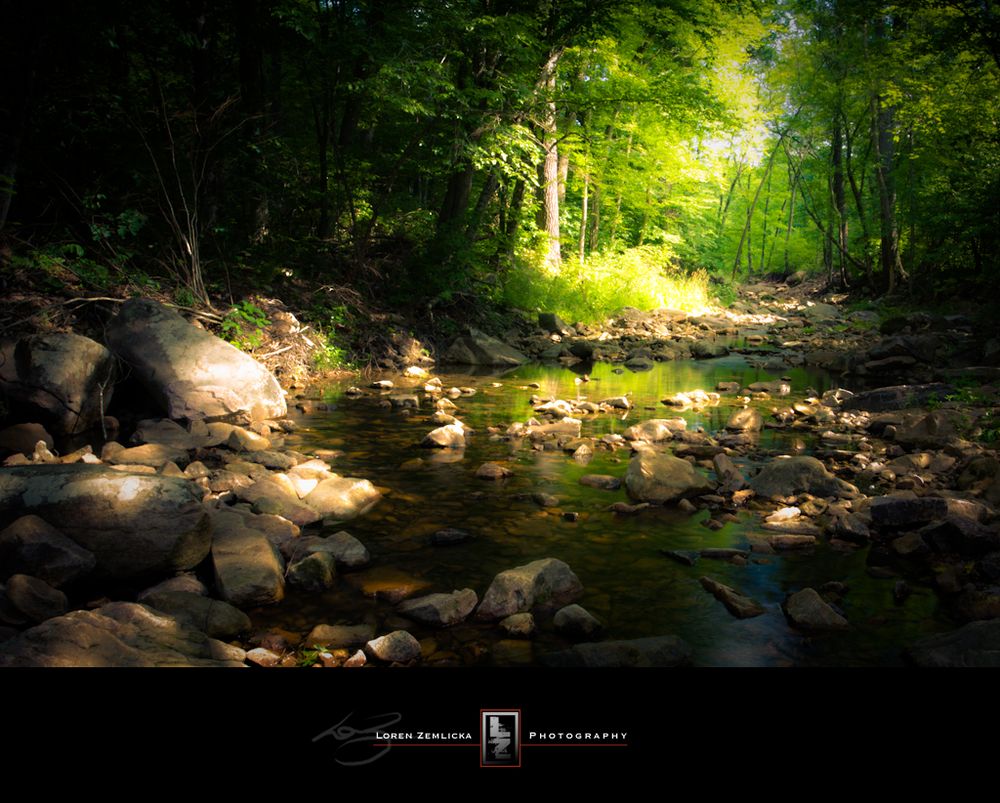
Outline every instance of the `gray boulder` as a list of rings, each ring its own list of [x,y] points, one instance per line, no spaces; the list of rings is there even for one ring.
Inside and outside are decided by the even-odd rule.
[[[803,493],[808,493],[823,497],[839,497],[852,498],[858,496],[858,491],[854,486],[833,476],[820,461],[813,457],[799,456],[772,460],[755,476],[749,480],[749,484],[758,496],[768,497],[777,496],[783,497]]]
[[[495,576],[477,611],[477,618],[484,620],[503,619],[513,614],[530,611],[535,606],[558,607],[573,601],[583,594],[583,586],[567,564],[555,558],[546,558],[504,571]]]
[[[150,299],[132,299],[125,303],[118,314],[110,323],[107,334],[109,345],[163,407],[168,417],[198,419],[245,413],[263,419],[284,417],[287,411],[284,395],[273,375],[261,364],[235,347],[206,331],[190,324],[177,313]]]
[[[12,574],[25,574],[37,577],[56,587],[63,586],[91,572],[96,566],[96,557],[59,532],[38,516],[28,515],[19,518],[0,533],[0,580],[4,580]]]
[[[341,531],[328,536],[307,536],[294,540],[291,551],[291,560],[298,561],[309,555],[317,553],[325,553],[330,555],[338,567],[347,568],[356,568],[366,565],[370,560],[370,555],[366,547],[356,538],[345,531]]]
[[[332,555],[327,552],[318,551],[310,553],[289,565],[286,576],[289,585],[296,587],[308,592],[317,593],[330,588],[334,585],[336,577],[335,561]]]
[[[528,357],[516,349],[476,329],[470,329],[469,334],[456,339],[444,354],[442,362],[468,365],[511,366],[519,365],[528,361]]]
[[[115,372],[114,358],[110,351],[89,338],[73,334],[54,333],[27,337],[0,345],[0,389],[11,402],[31,408],[55,428],[68,434],[83,432],[100,421],[112,395]]]
[[[426,448],[443,448],[464,449],[466,444],[465,440],[464,427],[459,423],[442,426],[433,430],[425,436],[420,445]]]
[[[626,640],[578,644],[567,650],[541,656],[540,661],[546,665],[556,667],[567,667],[580,666],[602,668],[637,667],[657,667],[664,668],[688,665],[691,659],[692,649],[680,638],[670,635]]]
[[[0,667],[140,667],[163,666],[242,666],[244,653],[183,624],[172,617],[136,603],[112,602],[92,611],[75,611],[46,621],[5,642],[0,653]]]
[[[210,523],[196,488],[190,481],[158,475],[134,474],[93,465],[73,464],[21,467],[0,469],[0,519],[7,521],[26,513],[36,514],[94,555],[100,572],[117,577],[126,577],[148,572],[170,573],[195,567],[207,556],[211,541]]]
[[[691,344],[691,352],[693,357],[697,359],[705,359],[726,356],[729,352],[728,347],[721,343],[713,340],[698,340]]]
[[[433,594],[404,601],[397,607],[397,611],[404,616],[422,623],[437,627],[446,627],[462,621],[468,617],[478,603],[478,597],[474,590],[468,588],[450,593],[441,593]]]
[[[661,454],[645,448],[633,456],[627,470],[625,480],[628,493],[634,499],[647,502],[666,503],[711,492],[715,485],[686,461],[668,454]]]
[[[561,319],[559,315],[555,313],[545,313],[543,312],[538,314],[538,321],[540,328],[549,333],[558,334],[562,336],[570,336],[575,334],[575,331]]]

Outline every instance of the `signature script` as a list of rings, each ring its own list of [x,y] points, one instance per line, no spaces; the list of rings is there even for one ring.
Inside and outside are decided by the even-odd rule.
[[[376,733],[381,732],[400,722],[402,718],[401,713],[390,713],[371,715],[362,722],[369,723],[378,720],[366,727],[356,727],[348,722],[354,715],[353,711],[336,724],[320,733],[312,739],[314,743],[329,736],[339,743],[335,751],[335,761],[342,766],[360,766],[374,762],[389,752],[391,745],[387,744],[372,755],[365,746],[374,744],[379,741],[376,737]]]

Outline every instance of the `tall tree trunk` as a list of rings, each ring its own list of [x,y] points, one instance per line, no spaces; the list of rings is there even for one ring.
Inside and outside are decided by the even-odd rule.
[[[579,239],[579,259],[581,267],[585,264],[588,214],[590,177],[589,173],[585,173],[584,177],[582,195],[580,232]]]
[[[841,123],[841,116],[838,111],[833,127],[832,146],[832,185],[833,203],[837,220],[838,263],[840,283],[843,288],[848,285],[847,277],[846,260],[844,256],[847,252],[849,243],[844,182],[843,157],[843,131]]]
[[[539,86],[546,95],[541,123],[544,158],[542,173],[544,229],[548,236],[548,246],[545,262],[546,269],[551,273],[558,272],[561,264],[559,208],[559,158],[557,144],[557,116],[554,96],[556,82],[558,63],[563,51],[558,48],[551,51],[544,65]]]
[[[798,182],[798,174],[789,162],[789,178],[790,188],[789,211],[785,235],[783,264],[784,272],[786,276],[790,273],[789,267],[789,257],[788,257],[790,237],[793,226],[795,206],[795,199]]]
[[[875,175],[879,199],[880,221],[880,256],[883,289],[889,293],[893,292],[902,267],[899,252],[899,236],[895,213],[896,197],[895,179],[893,174],[894,156],[893,130],[894,122],[893,107],[883,105],[879,96],[874,96],[871,103],[872,113],[872,138],[875,161]]]

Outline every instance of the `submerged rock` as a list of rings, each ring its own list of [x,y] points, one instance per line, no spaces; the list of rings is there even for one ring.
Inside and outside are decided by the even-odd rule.
[[[580,605],[572,604],[559,609],[552,620],[557,631],[571,639],[588,640],[595,636],[603,627],[600,621]]]
[[[765,613],[765,609],[756,601],[742,594],[731,587],[704,575],[700,580],[701,585],[721,602],[722,602],[730,613],[741,619],[755,617]]]
[[[375,637],[375,627],[369,624],[351,625],[330,625],[322,624],[314,627],[307,636],[304,642],[304,646],[309,647],[321,646],[331,649],[355,647],[363,646]]]
[[[670,635],[635,639],[578,644],[567,650],[543,655],[539,660],[545,665],[556,667],[567,667],[578,666],[612,668],[627,667],[673,667],[689,665],[691,658],[691,648],[680,638]]]
[[[476,614],[477,618],[484,620],[501,619],[516,613],[529,611],[536,606],[554,607],[567,604],[578,598],[583,592],[583,586],[567,564],[555,558],[546,558],[499,573],[493,580],[482,601]]]
[[[131,299],[122,305],[120,312],[110,323],[107,334],[109,345],[162,406],[169,417],[196,419],[246,413],[262,418],[283,418],[287,411],[284,394],[274,377],[264,366],[237,348],[206,331],[190,324],[177,313],[150,299]]]
[[[726,424],[726,429],[734,431],[760,431],[763,427],[764,422],[763,417],[760,412],[752,408],[745,408],[734,411],[729,417]]]

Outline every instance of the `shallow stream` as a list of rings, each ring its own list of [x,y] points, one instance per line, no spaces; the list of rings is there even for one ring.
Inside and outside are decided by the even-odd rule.
[[[710,511],[686,514],[673,507],[655,507],[627,517],[606,510],[614,501],[629,502],[625,490],[607,491],[578,484],[583,474],[624,476],[630,452],[597,450],[586,466],[559,450],[533,450],[529,444],[490,438],[488,428],[531,418],[530,396],[597,400],[629,393],[635,407],[625,415],[598,414],[584,419],[582,435],[599,437],[647,419],[684,416],[690,429],[700,425],[711,434],[722,428],[736,401],[729,395],[716,407],[679,413],[659,403],[668,395],[697,388],[712,390],[719,381],[756,382],[781,377],[749,365],[743,356],[734,354],[713,360],[656,363],[652,371],[634,372],[599,362],[590,369],[591,382],[575,382],[582,374],[561,366],[531,364],[503,374],[439,374],[445,386],[474,386],[476,395],[456,399],[458,417],[475,432],[464,452],[422,449],[417,444],[435,425],[428,420],[435,408],[420,390],[416,391],[423,405],[410,416],[378,405],[378,392],[357,399],[344,396],[349,380],[326,388],[321,399],[331,409],[299,416],[300,427],[285,445],[306,452],[322,449],[342,451],[331,461],[338,474],[367,478],[388,492],[372,511],[342,527],[366,544],[373,559],[368,569],[342,575],[334,589],[320,596],[291,593],[278,607],[254,612],[254,625],[304,633],[316,624],[372,622],[383,632],[403,625],[424,642],[426,664],[533,664],[541,654],[570,645],[553,630],[550,617],[538,616],[539,632],[532,641],[508,640],[495,624],[467,623],[443,630],[426,629],[396,617],[390,597],[403,587],[417,594],[473,588],[481,598],[497,572],[548,556],[566,561],[585,586],[581,604],[604,624],[603,639],[620,639],[669,634],[680,636],[691,645],[696,666],[889,665],[902,663],[901,649],[919,637],[948,628],[932,589],[917,585],[902,605],[893,600],[894,579],[871,577],[866,571],[866,548],[837,549],[824,538],[807,550],[752,555],[745,565],[704,558],[687,567],[663,555],[660,550],[697,550],[709,547],[748,548],[747,534],[761,532],[761,516],[748,510],[716,532],[702,526]],[[807,636],[790,627],[780,607],[788,593],[831,581],[844,582],[849,589],[840,606],[852,626],[848,631]],[[738,620],[698,582],[706,574],[761,602],[767,614]],[[781,454],[800,438],[808,455],[816,438],[810,431],[763,430],[759,450]],[[792,400],[803,399],[807,387],[821,393],[833,384],[821,371],[790,368]],[[498,461],[514,470],[513,477],[495,483],[474,477],[474,471],[485,461]],[[475,539],[450,546],[431,546],[430,535],[443,528],[466,529]],[[537,491],[556,496],[560,505],[543,509],[530,498]],[[746,474],[754,467],[744,458],[735,458]]]

